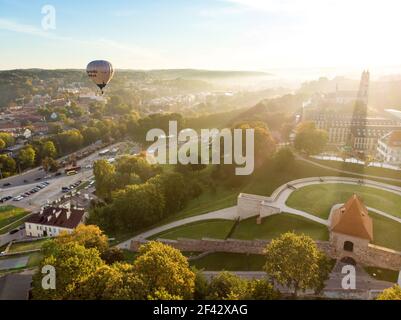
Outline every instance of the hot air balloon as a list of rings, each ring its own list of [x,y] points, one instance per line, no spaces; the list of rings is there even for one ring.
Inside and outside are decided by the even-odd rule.
[[[114,70],[112,65],[110,62],[102,60],[96,60],[89,63],[86,70],[88,75],[92,80],[100,89],[103,95],[103,88],[109,83],[112,78],[114,74]]]

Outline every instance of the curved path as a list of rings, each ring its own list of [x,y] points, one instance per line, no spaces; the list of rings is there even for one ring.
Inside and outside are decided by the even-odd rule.
[[[118,247],[123,248],[129,248],[131,240],[139,240],[148,238],[170,229],[195,222],[209,220],[223,219],[228,220],[235,220],[238,218],[236,206],[231,207],[204,214],[190,217],[175,221],[147,231],[119,244],[118,243]]]
[[[300,216],[327,226],[329,225],[329,219],[323,219],[309,213],[287,206],[286,201],[293,192],[300,188],[316,184],[338,183],[345,184],[362,185],[371,187],[401,195],[401,187],[394,186],[370,180],[365,180],[343,177],[314,177],[296,180],[289,182],[279,187],[273,192],[271,197],[261,197],[266,200],[261,200],[262,204],[279,208],[281,212],[289,213]],[[132,240],[142,240],[158,234],[167,230],[195,222],[217,219],[235,220],[239,218],[236,206],[204,214],[190,217],[172,222],[167,224],[147,231],[119,244],[118,247],[128,249]],[[369,207],[368,209],[378,214],[395,221],[401,223],[401,218],[399,218],[379,210]]]

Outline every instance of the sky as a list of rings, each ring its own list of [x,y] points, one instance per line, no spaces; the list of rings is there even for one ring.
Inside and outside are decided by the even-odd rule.
[[[400,17],[401,1],[397,0],[144,0],[70,0],[66,1],[52,0],[45,1],[29,0],[0,0],[0,69],[31,68],[85,68],[88,62],[95,59],[105,59],[111,61],[116,68],[137,69],[192,68],[222,70],[253,70],[266,71],[283,68],[294,69],[323,68],[382,68],[401,65]],[[49,18],[47,7],[54,8],[55,19]]]

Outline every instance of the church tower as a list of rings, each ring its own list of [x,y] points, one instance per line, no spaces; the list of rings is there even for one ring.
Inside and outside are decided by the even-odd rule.
[[[365,70],[367,71],[363,71],[361,78],[360,86],[359,88],[357,100],[367,106],[368,102],[368,96],[370,79],[370,75],[369,71]]]

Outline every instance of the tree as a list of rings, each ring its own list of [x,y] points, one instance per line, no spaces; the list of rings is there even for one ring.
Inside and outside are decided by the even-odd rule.
[[[35,163],[35,159],[36,153],[32,146],[28,145],[25,148],[21,149],[18,155],[18,161],[22,168],[27,168],[32,167]]]
[[[65,154],[76,150],[80,148],[83,144],[84,139],[80,131],[76,129],[71,129],[73,130],[68,130],[57,134],[55,138],[59,147],[61,151],[61,153]]]
[[[296,296],[300,290],[304,291],[309,288],[317,291],[322,288],[324,282],[328,277],[330,270],[328,266],[330,262],[326,256],[318,249],[315,242],[309,237],[305,235],[297,235],[291,232],[288,232],[275,239],[269,244],[265,250],[266,262],[264,269],[271,279],[277,283],[293,290],[294,296]]]
[[[103,252],[102,251],[101,257],[108,265],[112,265],[113,263],[118,262],[124,261],[125,258],[124,255],[123,251],[119,248],[115,247],[110,247],[112,248],[109,248]]]
[[[5,142],[3,139],[0,139],[0,150],[5,148],[6,147],[6,143]]]
[[[220,273],[212,279],[209,285],[208,294],[207,299],[214,300],[236,300],[240,298],[245,295],[247,289],[247,285],[246,281],[235,275],[229,272],[224,271]]]
[[[53,159],[57,157],[57,150],[53,142],[51,141],[46,141],[42,146],[41,157],[44,158],[48,157]]]
[[[47,172],[54,172],[58,170],[59,169],[59,165],[57,161],[52,158],[48,157],[47,157],[42,160],[42,165],[43,169]]]
[[[9,133],[4,132],[0,132],[0,139],[5,143],[6,147],[8,147],[14,145],[15,141],[14,137]]]
[[[246,138],[245,129],[254,129],[254,147],[255,167],[260,167],[266,159],[273,155],[276,149],[276,144],[266,124],[260,121],[252,121],[250,122],[246,122],[240,123],[234,126],[234,129],[243,129],[243,136],[242,140],[243,148],[243,154],[245,154],[245,144]]]
[[[273,285],[269,282],[267,280],[263,279],[264,280],[253,280],[248,282],[247,290],[245,294],[241,299],[250,300],[276,300],[280,298],[281,296],[279,291],[275,290]]]
[[[305,152],[309,155],[317,154],[322,152],[328,141],[328,135],[326,131],[318,129],[316,129],[314,122],[304,122],[299,124],[296,130],[296,135],[294,145],[297,150]]]
[[[184,207],[188,199],[188,194],[187,185],[183,177],[180,173],[171,172],[169,173],[164,173],[150,179],[148,182],[156,185],[158,190],[164,195],[165,203],[165,210],[166,214],[177,212]]]
[[[110,198],[111,193],[114,188],[115,182],[115,167],[106,160],[97,160],[94,164],[93,173],[94,171],[95,180],[96,192],[98,196],[104,199]]]
[[[105,265],[100,266],[97,270],[83,281],[75,294],[74,298],[84,300],[133,300],[146,299],[145,285],[138,275],[134,273],[132,265],[124,263],[117,263],[111,266]]]
[[[11,157],[3,154],[4,155],[0,155],[0,169],[3,177],[6,177],[11,175],[15,173],[16,169],[16,164],[15,160]]]
[[[139,176],[142,182],[146,182],[147,180],[161,172],[160,167],[153,165],[149,164],[145,157],[139,156],[122,156],[116,163],[116,171],[118,176],[117,180],[117,184],[120,188],[125,186],[129,184],[130,178],[132,174]]]
[[[85,225],[81,224],[71,233],[63,233],[54,240],[59,244],[66,243],[75,242],[83,246],[88,249],[93,248],[97,249],[100,254],[101,254],[107,250],[109,246],[108,239],[107,237],[99,227],[94,225]]]
[[[193,298],[196,300],[202,300],[206,299],[208,292],[208,282],[202,271],[198,270],[197,269],[193,267],[192,269],[195,274],[195,280],[194,293]]]
[[[151,241],[139,247],[139,255],[133,264],[134,272],[138,273],[145,284],[147,288],[147,292],[149,297],[157,298],[157,292],[163,291],[171,297],[180,297],[184,299],[189,299],[193,296],[195,281],[195,274],[190,268],[187,258],[182,255],[180,251],[170,246],[155,241]]]
[[[43,251],[44,257],[40,264],[37,272],[33,278],[33,298],[43,300],[58,300],[73,299],[76,295],[76,291],[80,286],[80,284],[96,271],[98,267],[102,266],[103,262],[99,256],[99,252],[95,248],[87,249],[83,246],[75,242],[60,243],[55,241],[50,241],[43,246]],[[56,271],[56,290],[45,290],[42,286],[42,279],[43,275],[41,272],[42,268],[47,265],[53,266]]]
[[[293,166],[295,159],[294,155],[290,148],[282,148],[275,154],[273,159],[274,163],[274,166],[276,170],[283,170],[287,168],[291,168]]]
[[[108,214],[112,213],[115,218],[115,223],[119,230],[136,230],[150,225],[159,221],[164,217],[165,201],[163,194],[159,191],[155,185],[148,182],[140,185],[130,185],[113,193],[113,203],[110,205],[111,209]]]
[[[398,285],[394,285],[393,287],[386,289],[377,297],[377,300],[401,300],[401,287]]]
[[[101,133],[97,127],[87,127],[83,129],[82,134],[84,138],[84,142],[88,145],[93,143],[100,139],[101,135]]]

